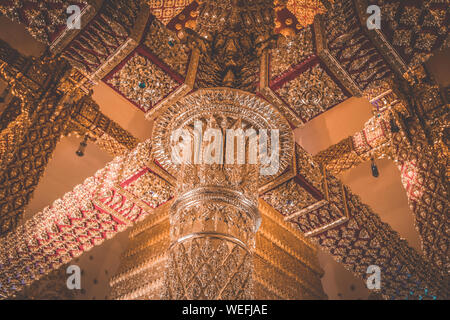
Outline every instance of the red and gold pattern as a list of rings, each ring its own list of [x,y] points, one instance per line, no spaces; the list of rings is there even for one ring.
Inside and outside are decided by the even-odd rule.
[[[104,169],[62,198],[14,232],[2,238],[2,276],[6,277],[2,282],[10,285],[2,287],[4,296],[14,294],[14,289],[33,280],[29,276],[37,278],[55,268],[93,246],[121,231],[133,222],[141,219],[151,213],[151,207],[122,192],[126,190],[136,196],[140,195],[133,182],[148,174],[154,175],[154,171],[145,170],[137,173],[132,169],[148,165],[148,144],[142,144],[127,157],[118,157]],[[349,269],[362,277],[368,265],[375,264],[380,265],[384,271],[384,285],[382,291],[384,297],[405,298],[413,288],[415,292],[411,298],[418,298],[419,293],[416,289],[427,289],[431,296],[444,297],[446,291],[445,284],[438,272],[403,241],[366,206],[335,178],[327,175],[325,191],[330,205],[345,214],[345,221],[338,225],[326,223],[322,216],[331,212],[330,207],[309,208],[310,212],[318,211],[317,222],[312,224],[321,231],[313,235],[320,245],[326,248]],[[279,192],[277,202],[289,204],[289,197],[297,195],[287,192]],[[301,180],[302,188],[317,195],[321,192]],[[155,189],[146,182],[147,190],[163,195],[171,193],[161,192],[160,186]],[[301,220],[293,219],[303,232],[305,224]],[[167,184],[166,180],[156,175],[153,181]],[[168,200],[166,195],[157,202],[158,206]],[[324,222],[330,226],[324,229],[319,227]],[[17,279],[16,273],[27,277]]]
[[[87,1],[81,0],[73,0],[69,1],[63,0],[43,0],[39,1],[33,0],[21,0],[17,1],[9,0],[4,0],[0,6],[0,12],[9,18],[25,25],[30,34],[38,40],[47,44],[52,43],[66,27],[66,22],[69,15],[66,12],[66,8],[70,5],[78,5],[82,9],[87,6]]]
[[[83,136],[87,134],[102,148],[114,155],[127,152],[136,146],[137,140],[114,122],[103,115],[90,97],[79,98],[84,94],[79,88],[82,78],[78,72],[63,61],[45,58],[37,59],[23,56],[3,42],[0,42],[0,57],[4,62],[0,68],[0,76],[9,83],[9,95],[6,109],[2,115],[0,139],[0,178],[2,182],[0,190],[0,235],[15,228],[26,206],[32,198],[33,193],[60,138],[65,134],[75,132]]]
[[[115,1],[106,1],[96,15],[64,49],[61,55],[64,58],[85,75],[90,76],[97,72],[99,68],[110,61],[111,57],[117,55],[121,47],[126,45],[131,36],[135,26],[135,22],[138,21],[140,9],[144,9],[147,7],[141,7],[140,1],[134,0],[132,1],[119,0]]]
[[[365,32],[358,6],[362,1],[338,0],[322,17],[317,18],[311,28],[300,26],[309,24],[316,12],[323,10],[319,2],[287,1],[294,14],[285,8],[276,8],[275,31],[288,37],[278,48],[247,60],[248,54],[242,55],[242,66],[251,65],[251,75],[241,78],[250,83],[246,88],[254,89],[260,57],[268,77],[259,91],[270,100],[276,96],[274,92],[290,82],[295,89],[304,87],[304,83],[317,80],[317,88],[333,88],[334,100],[326,104],[326,109],[344,99],[339,93],[365,94],[382,114],[370,120],[365,129],[314,157],[333,173],[338,173],[372,157],[390,157],[397,162],[423,244],[424,258],[412,249],[366,205],[337,179],[323,171],[297,146],[296,154],[298,165],[295,177],[264,193],[262,197],[300,230],[327,250],[356,275],[364,278],[368,265],[375,264],[383,268],[383,284],[381,292],[385,298],[420,298],[422,290],[434,297],[446,299],[448,294],[447,282],[440,271],[448,272],[448,232],[447,228],[448,196],[442,165],[449,160],[439,158],[426,127],[436,121],[431,101],[436,99],[435,91],[416,100],[421,119],[413,118],[413,105],[389,101],[388,106],[376,104],[385,98],[387,80],[395,73],[413,81],[419,72],[416,66],[426,60],[434,49],[441,48],[446,42],[448,15],[439,2],[425,1],[423,7],[414,0],[403,3],[394,0],[376,1],[385,11],[388,7],[388,28],[383,37]],[[35,123],[26,139],[38,138],[45,141],[44,146],[54,146],[68,113],[61,103],[57,107],[50,126],[41,128],[39,118],[29,118],[26,109],[18,115],[11,111],[2,126],[2,149],[3,181],[9,180],[8,190],[1,189],[1,195],[16,195],[21,186],[30,187],[22,200],[9,198],[1,208],[3,230],[15,229],[2,237],[0,243],[0,294],[4,297],[12,296],[21,288],[144,218],[172,197],[171,177],[149,160],[149,143],[141,144],[125,157],[126,151],[135,145],[136,140],[104,117],[100,117],[91,133],[100,144],[122,155],[96,174],[15,230],[16,214],[9,215],[10,207],[21,209],[28,200],[52,149],[44,157],[26,157],[34,152],[28,144],[18,149],[18,142],[26,135],[23,129]],[[128,55],[142,42],[156,58],[159,69],[163,71],[161,82],[167,84],[166,73],[181,84],[186,73],[189,49],[177,40],[169,30],[179,31],[186,27],[224,33],[207,19],[196,21],[197,11],[186,9],[191,1],[148,1],[154,14],[168,25],[169,31],[158,21],[149,19],[148,13],[139,13],[140,1],[104,1],[90,22],[61,48],[62,56],[87,76],[102,78],[116,66],[123,66]],[[72,86],[45,80],[60,77],[1,45],[0,50],[0,69],[10,85],[11,92],[24,102],[35,101],[41,94],[54,96],[53,106]],[[0,10],[11,18],[25,23],[32,34],[40,40],[50,44],[61,30],[61,12],[53,13],[64,1],[45,2],[38,6],[31,1],[8,1],[0,6]],[[275,102],[296,127],[324,110],[308,110],[306,115],[293,111],[296,90],[286,90],[281,95],[291,103]],[[324,67],[320,75],[307,76],[317,55]],[[272,21],[272,1],[259,1],[265,17]],[[200,70],[207,86],[223,82],[207,79],[218,75]],[[271,34],[264,25],[254,23],[248,32],[263,29],[262,35]],[[237,39],[235,34],[226,34],[227,49],[235,49],[228,41]],[[203,50],[201,64],[208,67],[208,50]],[[260,18],[253,8],[247,8],[256,22]],[[406,66],[394,59],[396,52],[405,60]],[[57,92],[47,92],[49,82],[57,87]],[[314,7],[313,11],[295,10],[299,6]],[[89,123],[89,116],[77,118],[80,122]],[[33,166],[39,169],[30,176],[27,172]],[[32,131],[40,127],[42,137]],[[401,116],[397,115],[398,110],[407,111]],[[144,34],[146,22],[151,23]],[[185,8],[190,17],[183,16]],[[51,130],[50,141],[45,139]]]

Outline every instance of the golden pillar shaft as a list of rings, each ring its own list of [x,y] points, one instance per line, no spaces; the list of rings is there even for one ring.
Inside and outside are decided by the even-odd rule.
[[[177,179],[176,197],[170,211],[170,243],[163,298],[171,299],[253,299],[253,266],[252,255],[255,245],[255,234],[261,222],[258,207],[259,186],[272,180],[279,172],[283,172],[292,156],[292,133],[288,125],[269,104],[250,93],[228,88],[211,88],[193,93],[166,110],[158,120],[154,128],[153,152],[155,159]],[[270,162],[267,154],[270,149]]]
[[[252,283],[254,240],[255,233],[261,221],[257,205],[258,198],[257,187],[259,175],[258,164],[224,164],[225,151],[230,144],[234,148],[234,140],[216,141],[212,139],[205,139],[200,141],[200,149],[203,156],[200,164],[193,164],[195,155],[189,159],[189,163],[181,164],[177,184],[177,197],[170,210],[170,228],[171,243],[169,250],[165,288],[162,298],[173,299],[253,299]],[[207,121],[206,126],[220,133],[227,130],[223,127],[219,129],[215,121]],[[215,156],[217,151],[218,164],[206,164],[208,156]],[[217,143],[218,149],[208,154],[214,143]],[[244,145],[244,152],[248,155],[248,146]],[[238,153],[233,150],[234,156]]]

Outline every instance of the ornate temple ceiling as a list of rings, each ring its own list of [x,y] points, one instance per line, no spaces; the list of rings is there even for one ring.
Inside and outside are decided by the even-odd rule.
[[[146,30],[141,44],[131,53],[114,69],[102,80],[138,107],[145,112],[149,111],[152,107],[175,91],[184,81],[188,62],[188,50],[177,41],[173,35],[167,32],[158,20],[151,20]]]
[[[305,123],[321,113],[344,101],[351,96],[348,90],[338,81],[319,57],[317,51],[313,38],[313,29],[309,26],[296,32],[295,36],[290,36],[286,38],[281,38],[279,47],[270,51],[269,62],[269,89],[275,93],[276,100],[287,108],[289,113],[294,113],[298,121],[294,125]]]
[[[399,53],[406,65],[421,63],[429,57],[431,52],[439,47],[439,43],[450,40],[448,31],[449,19],[450,19],[448,5],[445,1],[433,1],[425,6],[419,2],[407,1],[400,2],[389,0],[373,1],[382,8],[382,16],[386,17],[387,23],[385,23],[384,34],[388,42],[393,44],[394,49]]]
[[[349,98],[355,95],[371,94],[384,79],[392,74],[392,70],[358,25],[357,7],[348,1],[343,1],[337,12],[326,13],[323,18],[313,25],[295,12],[293,1],[289,1],[287,8],[283,7],[277,10],[276,31],[288,37],[279,39],[280,48],[284,49],[283,57],[277,48],[268,53],[268,82],[264,94],[269,99],[274,99],[285,112],[294,127],[306,126],[298,130],[307,130],[320,124],[324,125],[302,143],[316,146],[321,139],[324,147],[330,146],[345,128],[330,125],[333,111],[341,110],[349,127],[362,119],[361,126],[370,115],[355,116],[348,104],[361,109],[361,101]],[[106,21],[102,12],[95,16],[81,32],[76,34],[62,51],[62,55],[80,68],[82,72],[100,82],[92,88],[103,91],[95,97],[102,109],[107,109],[105,95],[111,95],[121,100],[120,107],[128,111],[134,108],[136,117],[148,113],[164,100],[176,94],[187,83],[189,64],[192,60],[192,52],[176,36],[183,26],[195,28],[196,3],[187,1],[149,1],[151,11],[159,20],[144,12],[137,13],[132,2],[127,2],[127,10],[134,12],[122,27],[114,27],[118,21]],[[170,191],[155,200],[153,195],[142,195],[132,183],[147,179],[154,180],[165,179],[147,167],[128,180],[121,182],[121,189],[98,199],[97,206],[110,206],[109,210],[117,210],[124,220],[92,228],[104,232],[120,230],[119,225],[137,220],[152,208],[171,198]],[[266,200],[288,217],[290,212],[297,212],[324,199],[324,192],[313,176],[306,180],[300,169],[308,166],[309,160],[299,157],[297,177],[281,187],[295,189],[290,191],[294,196],[285,203],[277,203],[277,196],[270,192],[265,194]],[[406,10],[414,11],[425,27],[425,39],[413,39],[408,43],[396,43],[393,30],[391,39],[407,65],[418,63],[408,54],[419,53],[417,60],[433,48],[433,44],[427,46],[422,42],[442,41],[441,33],[432,28],[440,27],[427,24],[427,15],[430,11],[422,11],[415,6],[407,6]],[[352,186],[355,193],[364,193],[366,185],[373,182],[368,169],[365,173],[360,170],[354,178],[358,183]],[[139,206],[129,204],[124,200],[118,209],[114,200],[118,197],[134,197],[148,197]],[[379,212],[390,211],[386,207],[389,198],[373,200],[372,207],[385,207]],[[313,216],[309,221],[300,223],[305,233],[315,230]],[[343,23],[339,27],[326,22],[337,14],[342,14]],[[44,34],[36,35],[40,40],[51,41],[56,36],[46,29]],[[396,34],[405,33],[409,22],[403,19]],[[398,177],[391,173],[384,182],[398,185]],[[51,13],[52,7],[41,7],[39,15],[47,17]],[[445,20],[438,6],[430,12],[435,12],[437,21]],[[340,207],[330,219],[339,219],[346,214]],[[135,130],[131,122],[120,122],[124,129]],[[383,220],[403,221],[402,216],[394,217],[382,216]],[[132,24],[140,18],[144,27],[134,28]],[[412,230],[405,232],[407,240],[415,238]],[[23,10],[35,11],[25,0]],[[19,19],[32,29],[37,27],[26,23],[20,12]],[[298,206],[293,210],[285,211],[287,206]],[[114,10],[114,6],[107,6],[101,10]],[[402,190],[394,188],[393,195]],[[70,184],[65,191],[73,190]],[[191,87],[202,85],[194,82]],[[122,111],[109,110],[112,114]],[[48,193],[54,192],[49,185]],[[402,212],[410,211],[403,206]],[[86,209],[86,219],[90,215]],[[87,177],[91,173],[81,174]]]

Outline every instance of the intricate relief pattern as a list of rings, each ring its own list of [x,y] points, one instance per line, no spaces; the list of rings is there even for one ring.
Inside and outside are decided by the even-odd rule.
[[[36,187],[53,152],[56,145],[63,133],[70,115],[70,108],[64,108],[57,117],[55,116],[53,107],[41,111],[38,115],[29,120],[28,124],[23,127],[24,133],[21,137],[15,136],[15,144],[17,149],[11,154],[8,155],[9,159],[3,163],[0,178],[0,234],[2,235],[11,230],[16,226],[26,206],[29,202]],[[23,110],[22,115],[24,114],[29,117]]]
[[[287,182],[274,189],[269,191],[262,196],[262,198],[278,211],[285,216],[289,215],[315,203],[317,200],[309,193],[305,190],[292,179]]]
[[[314,156],[315,161],[316,161],[325,167],[331,174],[337,175],[344,171],[352,168],[363,162],[366,157],[360,157],[356,152],[353,147],[353,140],[351,136],[347,138],[342,140],[338,143],[333,145]]]
[[[421,238],[425,256],[445,271],[449,269],[447,241],[448,237],[447,228],[448,194],[442,177],[445,177],[445,171],[446,159],[436,158],[436,151],[428,144],[425,134],[421,129],[417,120],[411,119],[407,122],[406,131],[400,130],[399,126],[389,113],[385,111],[380,118],[373,118],[368,122],[363,130],[318,154],[315,158],[333,173],[339,173],[373,157],[378,158],[388,157],[394,160],[398,166],[411,209],[414,214],[416,226]]]
[[[273,49],[270,49],[270,72],[272,80],[282,75],[314,54],[314,49],[313,44],[311,27],[306,27],[293,36],[280,37],[277,47]]]
[[[321,299],[325,297],[320,280],[323,272],[320,268],[316,254],[316,248],[312,245],[293,227],[282,220],[280,215],[266,203],[260,201],[260,210],[263,217],[262,224],[256,236],[256,244],[253,262],[254,270],[252,274],[254,298],[259,299]],[[130,233],[130,239],[128,247],[122,255],[119,271],[110,281],[113,293],[111,298],[118,299],[160,299],[163,292],[163,279],[166,271],[165,267],[170,240],[169,233],[168,207],[161,207],[155,214],[133,228]],[[220,243],[212,238],[202,241],[196,241],[194,248],[190,253],[199,255],[200,259],[193,259],[191,255],[185,257],[178,254],[178,262],[183,262],[183,270],[178,263],[171,273],[174,277],[179,277],[186,268],[190,271],[183,277],[188,278],[188,290],[184,290],[179,293],[199,294],[201,297],[210,299],[219,298],[220,290],[227,285],[229,268],[237,262],[225,259],[235,245],[231,243]],[[210,269],[223,266],[224,262],[228,264],[225,271],[215,272]],[[191,244],[185,244],[181,250],[191,248]],[[239,247],[233,250],[238,251]]]
[[[161,205],[169,200],[173,197],[173,190],[167,182],[149,169],[146,168],[140,172],[133,177],[127,183],[122,185],[124,188],[126,190],[133,194],[136,198],[144,202],[153,208],[155,208]],[[153,185],[151,189],[148,188],[149,185]]]
[[[21,102],[19,98],[13,97],[7,104],[2,113],[1,112],[0,125],[0,132],[4,132],[2,131],[7,128],[10,123],[14,122],[21,113]]]
[[[0,134],[0,180],[3,184],[0,188],[0,235],[15,227],[25,207],[31,199],[33,192],[56,145],[63,133],[74,106],[67,100],[63,100],[64,93],[76,100],[76,89],[73,83],[75,74],[68,64],[60,59],[50,59],[46,57],[39,59],[25,57],[10,47],[7,43],[0,41],[0,55],[4,63],[0,67],[0,77],[9,84],[5,92],[11,96],[1,125],[3,129]],[[70,87],[63,93],[63,88],[70,83]]]
[[[348,97],[336,83],[329,76],[320,65],[315,65],[315,66],[304,72],[298,77],[291,81],[285,83],[280,89],[276,91],[304,121],[308,121],[323,112],[348,98]]]
[[[252,250],[254,246],[254,235],[261,222],[257,208],[258,165],[216,165],[202,164],[200,165],[181,165],[177,180],[178,186],[177,197],[171,209],[170,219],[171,229],[171,244],[165,280],[166,287],[162,297],[170,299],[249,299],[253,297],[252,282]],[[198,175],[198,182],[190,187],[189,181]],[[202,142],[202,149],[206,147],[207,142]]]
[[[84,251],[102,243],[106,238],[110,238],[116,233],[123,230],[127,226],[122,222],[117,220],[110,214],[100,211],[89,202],[89,194],[84,186],[79,186],[76,193],[70,193],[65,195],[64,199],[55,201],[52,207],[48,207],[18,228],[15,233],[8,234],[2,241],[2,254],[0,258],[3,269],[1,276],[1,295],[6,296],[13,296],[25,285],[29,284],[78,256]]]
[[[135,174],[136,168],[142,168],[148,164],[149,144],[143,143],[128,155],[117,157],[104,168],[98,171],[93,177],[86,179],[84,183],[75,187],[73,192],[68,193],[40,212],[13,231],[2,237],[0,243],[0,263],[2,270],[0,277],[0,296],[5,297],[13,296],[24,286],[29,284],[93,247],[112,237],[118,232],[123,231],[135,221],[142,219],[152,212],[152,208],[144,203],[136,200],[131,193],[126,193],[118,186]],[[162,199],[157,203],[163,203],[167,199]],[[148,185],[148,189],[152,189],[152,185]]]
[[[153,142],[155,159],[167,170],[177,176],[177,164],[172,163],[171,150],[171,145],[165,142],[169,141],[173,131],[187,124],[193,125],[195,120],[210,121],[216,122],[218,126],[224,122],[224,128],[230,128],[239,118],[243,125],[254,128],[257,132],[261,129],[279,129],[280,144],[279,169],[275,175],[282,173],[291,163],[294,147],[292,132],[286,120],[270,105],[264,100],[250,93],[231,89],[216,88],[199,90],[185,97],[169,108],[158,120],[154,127]],[[272,175],[261,176],[260,186],[274,178]]]
[[[273,0],[256,0],[251,2],[244,2],[239,6],[228,0],[222,1],[211,1],[203,2],[199,7],[199,16],[197,20],[196,33],[190,36],[193,45],[197,46],[202,51],[198,71],[198,86],[203,87],[232,87],[254,92],[256,88],[258,72],[259,55],[263,49],[268,47],[272,41],[274,23]]]
[[[413,249],[394,231],[386,224],[382,222],[376,214],[345,186],[349,211],[349,218],[348,222],[338,227],[326,231],[314,237],[318,244],[330,252],[338,262],[343,263],[345,267],[363,279],[368,276],[366,272],[369,265],[377,265],[381,267],[383,276],[383,284],[381,288],[381,293],[385,298],[392,299],[448,299],[448,283],[444,277],[434,265],[420,255]],[[330,176],[329,180],[337,180]],[[331,191],[330,199],[334,197]]]
[[[172,243],[169,252],[165,291],[162,297],[172,299],[248,299],[253,296],[252,279],[252,253],[254,246],[254,235],[260,224],[260,216],[257,210],[258,187],[261,182],[258,160],[251,164],[247,156],[250,144],[243,150],[232,151],[244,155],[244,164],[224,164],[221,158],[230,145],[235,146],[234,138],[219,142],[219,150],[213,151],[219,156],[218,163],[210,163],[204,158],[198,165],[193,154],[188,154],[188,163],[173,163],[173,157],[169,158],[172,130],[184,129],[195,139],[195,130],[217,129],[217,132],[224,132],[229,129],[253,130],[256,139],[261,129],[274,128],[276,124],[281,124],[275,129],[280,130],[279,152],[281,160],[284,154],[292,156],[290,137],[287,133],[287,123],[281,119],[273,117],[276,110],[255,97],[236,90],[218,88],[199,91],[190,95],[165,111],[154,126],[155,148],[154,153],[160,163],[177,176],[177,197],[171,209],[170,218]],[[199,150],[202,155],[211,147],[210,139],[201,139]],[[274,175],[284,170],[278,168]],[[266,110],[264,116],[259,112]]]
[[[439,270],[428,260],[422,257],[403,240],[367,206],[361,203],[360,199],[338,180],[332,176],[326,175],[327,202],[317,207],[312,206],[307,210],[294,214],[298,209],[293,209],[290,215],[287,206],[286,211],[290,221],[294,224],[303,232],[310,235],[320,245],[325,248],[349,269],[357,275],[363,278],[367,276],[366,271],[368,266],[372,264],[379,265],[385,274],[381,291],[385,298],[405,299],[406,297],[417,299],[425,297],[424,291],[429,294],[425,298],[433,298],[446,299],[448,292],[447,284]],[[292,197],[288,192],[278,192],[277,197],[277,203],[283,203]]]
[[[117,272],[110,280],[110,284],[112,288],[111,294],[111,298],[124,300],[135,299],[159,299],[161,295],[163,285],[163,281],[167,260],[167,254],[170,243],[170,238],[169,234],[170,226],[168,216],[168,206],[163,206],[155,210],[154,214],[141,223],[134,226],[129,235],[129,240],[127,249],[122,253],[121,258],[120,265]]]
[[[412,147],[407,142],[405,137],[400,134],[395,134],[392,141],[395,152],[394,158],[397,162],[401,175],[401,179],[407,195],[410,207],[414,214],[415,220],[415,225],[421,237],[424,254],[440,268],[446,272],[450,269],[450,264],[448,254],[448,212],[449,208],[448,185],[448,181],[445,181],[445,168],[441,167],[445,159],[436,159],[434,150],[427,144],[425,134],[420,128],[419,124],[415,123],[409,130],[410,134],[415,137]]]
[[[323,193],[323,174],[319,165],[310,154],[303,149],[299,144],[295,144],[295,153],[296,157],[297,173],[305,179],[315,188],[319,191]]]
[[[170,252],[171,258],[167,270],[168,274],[166,287],[162,297],[172,299],[193,299],[197,300],[208,299],[220,299],[224,300],[237,299],[252,299],[252,294],[251,282],[253,266],[251,255],[239,245],[221,240],[206,238],[200,238],[177,244]]]
[[[113,156],[123,155],[136,147],[139,141],[116,123],[101,113],[98,105],[93,101],[91,97],[87,96],[77,103],[71,116],[70,123],[66,129],[66,134],[73,132],[82,136],[89,135],[90,138],[93,139],[98,146]]]
[[[119,0],[115,1],[109,1],[105,2],[100,11],[96,16],[76,37],[62,52],[61,56],[66,59],[75,67],[86,75],[91,75],[124,43],[132,31],[134,24],[140,10],[140,1],[136,0]]]
[[[363,29],[367,27],[360,25],[354,4],[351,0],[335,1],[331,11],[329,9],[325,15],[325,36],[329,52],[336,59],[339,64],[349,75],[362,92],[368,87],[377,86],[379,81],[390,77],[392,73],[388,66],[368,37]]]

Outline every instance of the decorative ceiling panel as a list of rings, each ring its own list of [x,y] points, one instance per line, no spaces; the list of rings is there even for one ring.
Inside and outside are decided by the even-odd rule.
[[[350,97],[328,73],[320,63],[316,57],[312,57],[294,69],[277,82],[275,82],[270,86],[278,96],[305,122],[310,120],[325,111],[342,102]]]
[[[189,58],[189,48],[185,45],[180,43],[175,33],[165,27],[163,24],[154,18],[142,39],[142,43],[150,52],[171,69],[172,72],[177,74],[180,76],[185,76]]]
[[[450,11],[448,1],[410,1],[388,0],[379,0],[373,2],[381,8],[381,14],[384,20],[382,21],[383,25],[381,30],[388,41],[400,55],[406,64],[410,67],[416,66],[427,60],[434,50],[439,49],[444,42],[448,47],[450,38],[448,27],[450,23]]]
[[[297,183],[296,183],[295,179],[292,179],[287,182],[269,191],[262,196],[262,200],[263,199],[272,206],[278,211],[285,216],[287,216],[317,202],[315,198]]]
[[[295,144],[296,171],[291,179],[264,193],[261,197],[263,199],[288,219],[290,219],[302,212],[309,212],[327,203],[327,190],[325,192],[323,174],[319,166],[314,161],[311,155],[304,150],[301,146]],[[302,232],[310,231],[315,228],[310,229],[306,228]]]
[[[93,19],[70,43],[64,50],[61,55],[64,58],[87,76],[91,76],[94,73],[114,55],[119,51],[121,46],[125,43],[132,31],[139,12],[139,5],[138,1],[126,1],[112,1],[103,6],[100,11]]]
[[[158,19],[165,25],[166,25],[175,17],[187,6],[194,1],[190,0],[148,0],[148,4],[150,7],[152,14]]]
[[[166,181],[160,177],[149,168],[143,168],[142,170],[120,185],[127,191],[132,194],[136,201],[142,201],[152,208],[156,208],[170,200],[173,196],[173,192],[172,188],[168,185]],[[149,185],[155,186],[150,191],[147,186]]]
[[[144,49],[138,48],[130,57],[115,70],[105,78],[105,82],[122,95],[145,112],[149,111],[152,107],[171,93],[180,85],[181,81],[178,82],[162,69],[156,58],[147,53]]]

